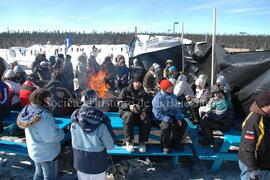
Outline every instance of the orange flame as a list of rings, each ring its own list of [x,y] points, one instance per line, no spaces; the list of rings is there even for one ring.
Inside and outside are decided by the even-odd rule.
[[[107,74],[105,72],[101,71],[99,71],[98,74],[94,74],[91,76],[90,77],[88,83],[88,87],[94,90],[98,93],[99,97],[106,98],[108,98],[108,93],[110,86],[109,84],[105,83],[105,78],[107,78]]]

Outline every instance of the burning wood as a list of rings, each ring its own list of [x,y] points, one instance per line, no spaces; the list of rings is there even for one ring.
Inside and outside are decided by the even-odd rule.
[[[110,96],[108,96],[110,85],[105,82],[106,77],[107,79],[107,74],[105,72],[101,71],[100,71],[96,74],[94,74],[90,76],[88,83],[88,87],[94,90],[98,93],[99,97],[103,98],[107,98]]]

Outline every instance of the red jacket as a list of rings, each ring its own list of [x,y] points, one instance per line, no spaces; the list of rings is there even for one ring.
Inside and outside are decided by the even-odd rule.
[[[20,102],[22,107],[23,107],[29,104],[30,102],[29,103],[29,98],[32,93],[36,88],[37,90],[37,86],[32,82],[33,81],[27,80],[22,84],[22,86],[20,90]]]

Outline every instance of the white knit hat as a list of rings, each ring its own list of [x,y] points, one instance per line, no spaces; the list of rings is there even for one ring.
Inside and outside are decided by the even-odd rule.
[[[8,70],[4,73],[4,78],[12,78],[16,77],[16,75],[14,71],[10,69]]]
[[[195,85],[200,86],[203,88],[204,88],[207,81],[207,76],[205,75],[200,75],[198,79],[196,79],[195,84]]]

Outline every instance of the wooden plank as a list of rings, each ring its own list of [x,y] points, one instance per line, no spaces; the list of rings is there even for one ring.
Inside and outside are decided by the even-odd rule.
[[[17,154],[17,155],[28,156],[27,148],[26,144],[22,143],[15,142],[4,140],[0,140],[0,151],[1,151]]]
[[[179,151],[174,149],[171,149],[171,152],[168,154],[164,154],[160,145],[148,145],[147,143],[147,151],[144,153],[140,153],[138,150],[138,146],[135,146],[135,151],[133,152],[128,152],[125,148],[125,146],[118,146],[116,145],[114,149],[106,151],[109,153],[107,154],[116,155],[120,155],[137,156],[193,156],[193,154],[190,148],[187,144],[184,144],[184,149],[183,151]]]

